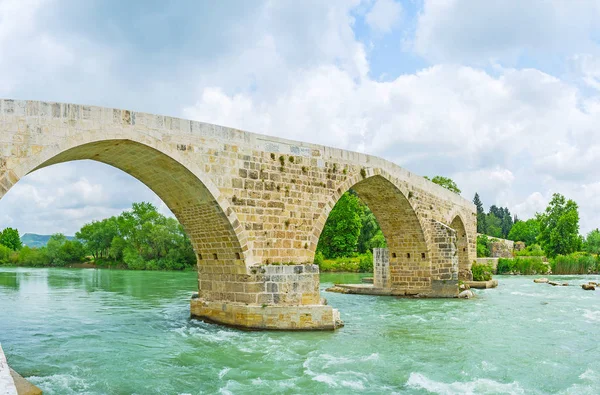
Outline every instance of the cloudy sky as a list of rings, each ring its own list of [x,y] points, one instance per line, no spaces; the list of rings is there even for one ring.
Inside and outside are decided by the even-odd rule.
[[[317,1],[267,0],[241,1],[0,0],[0,97],[68,102],[123,108],[188,118],[278,136],[318,143],[380,155],[418,174],[453,177],[468,200],[478,191],[486,207],[492,204],[505,206],[524,219],[543,209],[554,191],[579,202],[582,233],[600,225],[600,1],[505,0],[501,2],[474,0],[325,0]],[[93,161],[52,166],[25,177],[0,202],[0,226],[15,226],[22,232],[73,234],[84,222],[119,213],[134,201],[144,200],[162,204],[150,190],[124,173]]]

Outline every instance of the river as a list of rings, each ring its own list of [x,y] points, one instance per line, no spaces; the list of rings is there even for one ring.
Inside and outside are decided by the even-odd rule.
[[[339,309],[347,326],[335,332],[244,332],[189,319],[189,298],[196,286],[195,272],[149,272],[83,269],[0,268],[0,340],[12,367],[49,394],[171,394],[368,393],[452,394],[543,393],[597,394],[600,380],[600,291],[583,291],[579,286],[553,287],[547,284],[534,284],[529,276],[514,277],[498,276],[500,287],[490,290],[478,290],[475,300],[422,300],[324,293],[330,304]],[[322,289],[334,282],[359,282],[359,274],[322,274]],[[598,276],[556,276],[577,286],[587,280],[599,280]]]

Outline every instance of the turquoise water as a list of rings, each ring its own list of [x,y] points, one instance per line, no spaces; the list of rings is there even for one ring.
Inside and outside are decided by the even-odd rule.
[[[600,291],[583,291],[579,286],[561,287],[532,283],[532,277],[498,277],[501,287],[491,290],[479,290],[475,300],[416,300],[324,293],[330,303],[341,311],[347,327],[335,332],[290,333],[276,332],[242,332],[189,319],[189,298],[196,286],[195,273],[115,271],[105,270],[0,268],[0,341],[12,366],[49,394],[171,394],[368,393],[463,394],[532,393],[597,394],[600,380]],[[334,282],[359,281],[359,275],[322,275],[323,288]],[[576,285],[588,280],[599,280],[599,276],[562,276],[557,278]]]

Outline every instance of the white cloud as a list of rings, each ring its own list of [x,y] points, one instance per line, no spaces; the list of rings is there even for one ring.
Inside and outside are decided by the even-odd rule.
[[[516,207],[530,194],[566,186],[559,183],[564,179],[584,183],[596,174],[590,170],[599,164],[600,143],[593,132],[600,121],[600,107],[594,105],[594,99],[582,98],[577,88],[555,77],[533,69],[497,69],[498,76],[470,67],[439,65],[387,82],[379,82],[366,78],[357,80],[341,68],[330,65],[313,68],[297,74],[295,82],[270,97],[257,97],[248,92],[228,95],[218,88],[206,88],[195,105],[184,108],[184,114],[189,117],[258,132],[367,152],[386,157],[418,173],[432,175],[440,173],[456,178],[468,199],[478,190],[485,203]]]
[[[15,227],[22,233],[31,233],[50,234],[58,232],[73,235],[85,223],[118,214],[131,207],[131,202],[148,201],[156,205],[163,214],[173,216],[164,204],[149,188],[124,172],[107,165],[91,161],[80,161],[76,163],[62,163],[38,170],[23,178],[0,200],[0,227],[10,226]]]
[[[401,4],[393,0],[376,0],[373,6],[366,15],[365,19],[370,28],[376,31],[384,33],[390,32],[395,25],[399,22],[402,12],[402,8]]]
[[[571,57],[571,65],[576,73],[585,84],[597,90],[600,90],[600,58],[591,54],[576,54]]]
[[[413,49],[434,64],[383,82],[370,78],[369,52],[357,38],[355,17],[380,33],[396,34],[399,18],[406,18],[400,5],[391,1],[282,2],[269,1],[255,5],[252,17],[236,16],[220,29],[218,39],[227,43],[207,52],[176,55],[167,69],[161,63],[140,87],[127,78],[136,66],[110,45],[86,36],[58,36],[42,29],[37,19],[42,9],[59,4],[60,0],[32,1],[0,0],[0,15],[12,16],[0,20],[0,94],[21,97],[35,91],[38,98],[122,106],[153,112],[180,112],[183,116],[252,131],[362,151],[385,157],[420,174],[454,176],[468,199],[478,190],[485,204],[505,205],[524,218],[541,208],[553,191],[569,194],[581,204],[583,228],[600,223],[600,209],[595,205],[598,179],[593,170],[600,167],[600,143],[597,139],[597,128],[600,123],[600,95],[583,93],[579,83],[533,68],[480,67],[482,63],[517,64],[516,59],[532,58],[543,65],[545,53],[567,53],[577,77],[596,90],[600,85],[600,73],[591,36],[597,29],[598,11],[595,3],[583,2],[577,8],[566,2],[545,0],[492,2],[473,0],[426,0],[418,19],[405,25],[416,26]],[[15,187],[0,203],[0,218],[30,227],[28,231],[73,233],[84,220],[115,213],[135,201],[152,197],[134,188],[132,180],[114,183],[68,164],[34,173]],[[209,30],[182,39],[200,43],[215,32]],[[26,214],[19,205],[22,200],[39,209]],[[148,53],[138,62],[152,65]],[[402,62],[400,54],[392,60]]]
[[[575,3],[561,0],[515,0],[493,1],[465,0],[424,0],[424,7],[418,18],[414,41],[415,51],[433,61],[472,62],[495,60],[513,62],[523,55],[546,56],[547,53],[569,53],[588,50],[593,46],[592,35],[600,28],[599,17],[600,7],[596,1],[579,1]]]

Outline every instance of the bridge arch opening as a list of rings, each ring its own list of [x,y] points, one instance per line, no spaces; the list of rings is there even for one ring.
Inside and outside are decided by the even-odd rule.
[[[84,160],[91,160],[103,163],[119,169],[132,176],[144,184],[159,197],[179,221],[189,238],[196,255],[201,291],[202,287],[203,274],[209,273],[211,289],[214,279],[210,266],[233,267],[232,272],[245,272],[245,264],[246,252],[239,240],[239,233],[223,208],[204,183],[184,165],[170,156],[148,145],[128,139],[111,139],[76,145],[56,153],[49,158],[38,155],[30,155],[26,163],[24,173],[28,174],[55,164]],[[0,199],[19,179],[14,175],[11,184],[0,191]]]
[[[470,271],[468,247],[469,246],[467,234],[466,229],[464,223],[459,215],[455,216],[450,225],[450,227],[456,231],[456,247],[458,258],[458,273],[459,279],[471,279]]]
[[[431,259],[424,231],[421,223],[407,196],[396,186],[383,175],[373,175],[354,182],[348,189],[353,194],[360,198],[373,214],[385,240],[385,244],[388,250],[387,258],[389,262],[389,266],[384,276],[388,274],[383,287],[404,290],[410,293],[416,293],[430,289],[431,285]],[[342,188],[338,192],[343,196]]]

